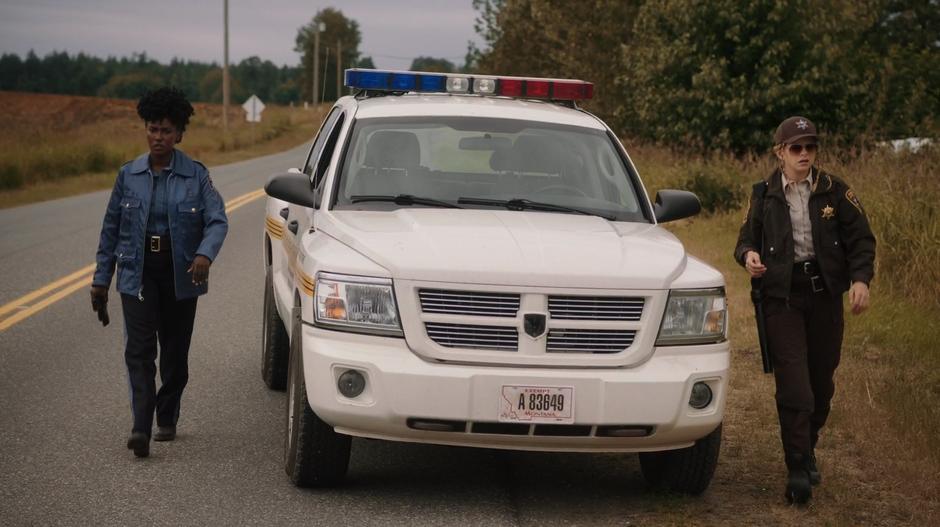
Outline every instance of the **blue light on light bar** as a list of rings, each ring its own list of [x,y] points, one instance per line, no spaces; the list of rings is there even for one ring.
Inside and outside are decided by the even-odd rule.
[[[442,75],[421,75],[420,78],[422,91],[433,92],[442,92],[446,91],[445,82],[446,84],[446,76]]]
[[[393,74],[390,89],[404,91],[412,91],[416,89],[417,85],[417,75],[407,74]]]
[[[421,74],[406,72],[397,72],[354,69],[348,69],[345,73],[345,85],[352,88],[370,90],[397,91],[446,92],[445,84],[447,79],[446,75]]]
[[[389,88],[389,73],[380,71],[374,71],[350,69],[346,71],[345,85],[349,87],[364,89],[373,89],[384,90]]]

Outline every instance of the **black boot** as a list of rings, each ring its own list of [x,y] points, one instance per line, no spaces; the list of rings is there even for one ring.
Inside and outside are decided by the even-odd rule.
[[[808,472],[811,485],[815,486],[821,484],[821,475],[817,467],[815,454],[812,454],[806,466]]]
[[[809,471],[807,468],[809,456],[802,454],[788,454],[786,457],[786,462],[788,469],[788,474],[785,495],[788,503],[806,504],[812,498],[812,489]]]
[[[132,432],[127,442],[127,448],[133,450],[135,457],[148,457],[149,455],[150,437],[142,432]]]

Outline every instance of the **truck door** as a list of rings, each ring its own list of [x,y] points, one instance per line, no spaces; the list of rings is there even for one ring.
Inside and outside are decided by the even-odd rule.
[[[302,269],[301,244],[304,234],[308,233],[314,224],[313,220],[315,209],[289,204],[284,236],[286,257],[287,263],[284,268],[288,282],[294,285],[294,289],[300,289],[300,278],[294,275]],[[343,121],[343,108],[335,107],[327,118],[316,139],[303,171],[310,178],[312,190],[322,180],[330,161],[339,131],[342,127]]]

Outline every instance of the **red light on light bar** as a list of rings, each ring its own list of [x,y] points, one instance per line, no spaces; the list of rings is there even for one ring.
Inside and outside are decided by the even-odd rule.
[[[526,96],[536,98],[549,98],[550,94],[551,82],[547,81],[527,80],[526,83]]]
[[[589,83],[573,82],[553,82],[552,99],[570,100],[591,99],[593,94],[593,84]]]
[[[499,89],[498,91],[499,95],[510,97],[521,97],[523,94],[523,81],[514,79],[499,79]]]

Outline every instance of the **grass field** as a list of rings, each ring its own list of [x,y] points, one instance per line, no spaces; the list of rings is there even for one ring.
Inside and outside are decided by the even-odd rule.
[[[9,92],[0,93],[0,209],[110,187],[118,168],[125,162],[147,150],[143,122],[136,116],[136,101],[87,97]],[[229,109],[229,134],[223,138],[222,105],[195,103],[195,113],[179,147],[192,157],[210,165],[225,163],[281,151],[311,140],[328,107],[309,109],[268,105],[263,114],[263,121],[254,125],[245,122],[243,110],[234,103]]]

